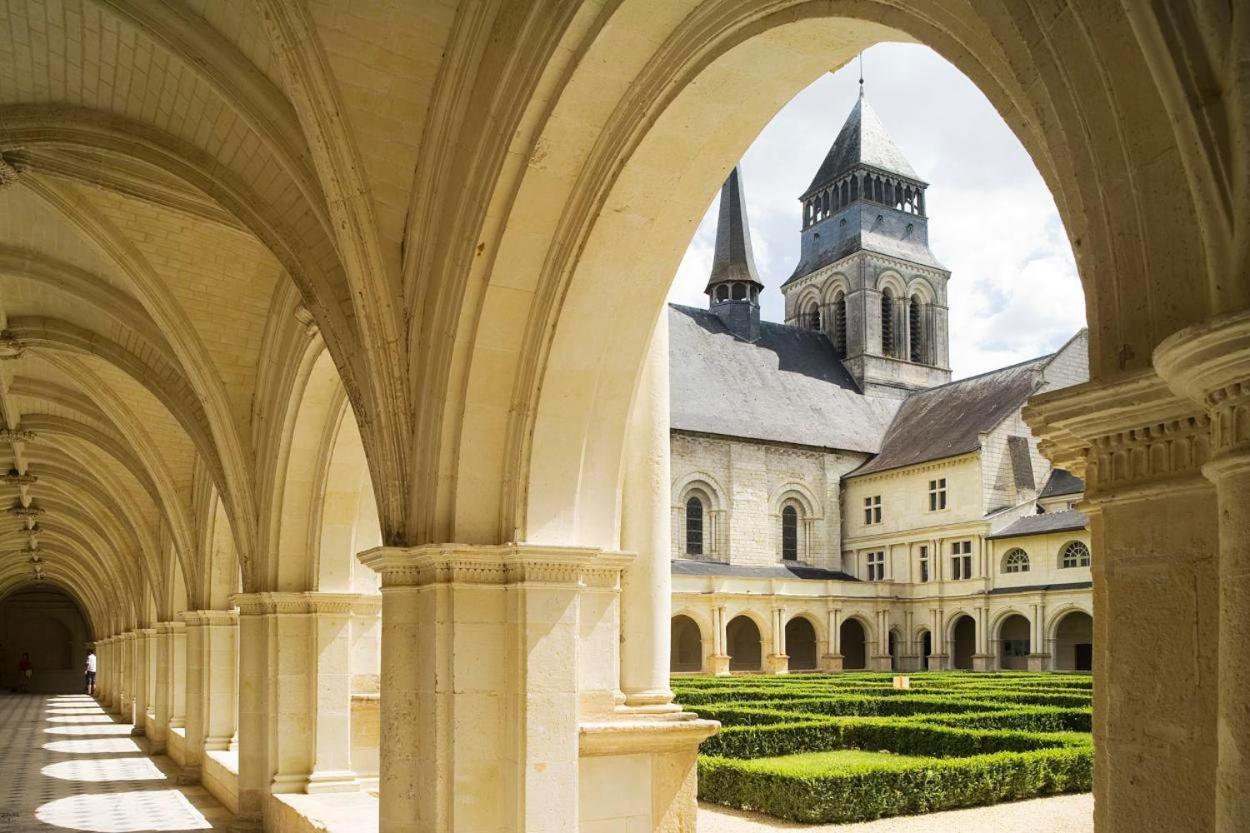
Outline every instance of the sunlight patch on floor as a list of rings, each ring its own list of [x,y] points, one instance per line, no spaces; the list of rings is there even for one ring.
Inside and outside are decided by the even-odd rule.
[[[142,831],[186,831],[212,829],[209,821],[177,789],[166,789],[116,793],[72,796],[55,800],[39,807],[35,814],[39,821],[62,828],[99,833],[138,833]]]
[[[50,752],[77,754],[98,754],[141,753],[141,748],[135,741],[128,738],[93,738],[89,739],[51,741],[43,745],[43,749]]]
[[[61,780],[94,782],[163,780],[165,776],[148,757],[132,757],[130,758],[97,758],[63,761],[47,765],[40,770],[43,775]]]

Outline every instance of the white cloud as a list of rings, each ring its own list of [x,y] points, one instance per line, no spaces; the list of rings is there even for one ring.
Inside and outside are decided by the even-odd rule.
[[[1057,348],[1084,324],[1084,303],[1070,247],[1050,193],[1022,146],[978,89],[954,67],[925,46],[884,43],[865,52],[866,96],[912,165],[930,184],[927,195],[931,248],[952,273],[950,288],[951,359],[956,378],[1031,358]],[[798,258],[800,213],[797,198],[805,189],[857,97],[857,68],[854,64],[821,78],[800,93],[776,115],[745,154],[742,166],[757,266],[766,288],[762,301],[764,318],[781,321],[784,312],[779,286],[790,275]],[[678,270],[669,300],[701,306],[714,243],[716,203],[714,198]]]

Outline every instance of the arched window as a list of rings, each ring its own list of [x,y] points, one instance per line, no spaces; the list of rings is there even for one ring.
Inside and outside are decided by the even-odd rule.
[[[846,297],[842,291],[838,291],[833,302],[833,340],[835,349],[839,356],[845,358],[847,353],[846,314]]]
[[[806,307],[804,312],[800,316],[799,323],[801,327],[812,330],[821,330],[821,315],[819,307],[813,302]]]
[[[782,511],[782,560],[793,561],[798,559],[798,512],[794,505],[786,505]]]
[[[882,292],[881,301],[881,333],[882,355],[891,356],[894,352],[893,316],[894,298],[891,290],[887,288]]]
[[[729,298],[729,286],[722,284],[716,288],[716,300],[720,302],[727,301]]]
[[[910,351],[910,361],[919,363],[925,361],[925,350],[922,313],[924,304],[918,295],[913,295],[910,300],[909,311]]]
[[[703,502],[696,496],[691,496],[686,503],[686,554],[691,555],[702,555],[704,551],[704,533]]]
[[[1085,544],[1079,541],[1072,541],[1065,545],[1061,552],[1061,568],[1089,567],[1091,563],[1090,550]]]
[[[1023,549],[1015,548],[1007,552],[1004,557],[1003,570],[1006,573],[1021,573],[1029,571],[1029,557]]]

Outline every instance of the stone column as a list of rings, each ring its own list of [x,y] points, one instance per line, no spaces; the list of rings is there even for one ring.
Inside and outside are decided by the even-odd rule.
[[[782,608],[772,608],[770,612],[770,627],[771,633],[770,644],[773,650],[765,659],[764,670],[770,673],[779,674],[788,674],[788,657],[785,642],[785,633],[784,624],[786,611]]]
[[[263,827],[263,814],[272,772],[270,761],[270,726],[268,696],[270,662],[277,660],[270,647],[268,604],[264,593],[251,593],[234,596],[231,601],[238,607],[239,630],[238,653],[239,657],[238,698],[238,808],[234,828],[240,831],[260,831]]]
[[[713,609],[714,652],[711,658],[711,673],[720,676],[726,676],[730,674],[729,666],[730,658],[727,652],[727,643],[725,609],[724,605],[715,605]]]
[[[352,650],[351,623],[353,608],[359,598],[357,594],[309,593],[308,598],[313,622],[312,647],[315,652],[311,658],[316,676],[312,714],[315,724],[315,746],[312,772],[308,776],[306,789],[308,793],[353,791],[359,788],[351,763]]]
[[[1094,613],[1094,750],[1095,829],[1101,833],[1136,833],[1143,830],[1211,831],[1215,829],[1215,757],[1209,751],[1218,747],[1217,713],[1220,588],[1218,552],[1220,523],[1214,486],[1200,474],[1210,443],[1209,418],[1193,401],[1175,395],[1153,371],[1148,370],[1035,396],[1024,416],[1041,439],[1041,450],[1055,463],[1084,478],[1091,537]],[[1161,715],[1167,715],[1167,732],[1155,731]]]
[[[168,726],[169,730],[185,728],[186,710],[186,627],[183,621],[172,621],[168,623],[167,638],[169,649],[169,662],[167,668],[166,684],[168,691]],[[180,754],[186,744],[178,744],[176,753],[172,756],[180,765],[184,764],[175,757]]]
[[[1202,473],[1215,487],[1219,537],[1218,562],[1218,699],[1215,723],[1218,752],[1214,800],[1214,830],[1219,833],[1250,830],[1250,604],[1250,310],[1181,331],[1161,343],[1153,356],[1159,372],[1174,392],[1201,406],[1210,421],[1209,458],[1202,467]]]
[[[185,611],[178,615],[184,626],[182,637],[184,648],[185,674],[184,709],[183,727],[185,740],[181,769],[176,778],[178,784],[199,783],[204,743],[205,729],[206,649],[207,630],[200,616],[200,611]]]
[[[134,723],[133,708],[133,687],[132,670],[134,631],[128,631],[119,635],[117,643],[117,663],[119,671],[119,684],[118,697],[119,707],[123,720],[128,723]]]
[[[96,697],[106,712],[111,712],[111,697],[112,683],[111,676],[113,672],[111,657],[111,637],[96,641],[97,655],[97,690]]]
[[[148,736],[153,754],[163,754],[167,748],[167,738],[170,715],[170,690],[172,651],[172,641],[170,637],[170,622],[155,622],[154,650],[156,654],[154,695],[153,700],[153,719],[149,727]]]
[[[572,831],[594,827],[617,829],[629,823],[651,830],[693,830],[696,747],[716,726],[681,713],[650,715],[636,710],[616,711],[620,676],[620,575],[632,559],[626,555],[569,547],[444,545],[412,548],[379,548],[361,554],[360,560],[383,575],[382,715],[379,833],[406,831]],[[638,791],[622,790],[622,779],[647,786]]]
[[[237,645],[238,616],[234,611],[205,610],[199,612],[204,633],[204,658],[205,670],[203,697],[204,730],[203,747],[206,751],[228,750],[237,729],[238,670]]]
[[[637,554],[623,578],[621,613],[621,663],[620,682],[626,706],[651,711],[671,712],[680,710],[672,703],[674,695],[669,687],[671,599],[671,499],[668,356],[668,308],[662,308],[642,370],[628,428],[622,510],[621,547]]]
[[[990,648],[988,612],[986,607],[980,606],[975,608],[976,636],[975,642],[976,652],[973,657],[973,671],[986,672],[994,670],[994,662],[996,655]]]
[[[839,672],[843,670],[843,656],[841,652],[840,638],[841,610],[830,606],[827,610],[828,648],[827,653],[821,657],[821,670],[829,672]]]
[[[150,628],[137,629],[133,647],[133,659],[132,664],[134,683],[133,687],[134,697],[134,727],[131,734],[138,735],[147,735],[147,716],[149,683],[148,679],[149,661],[148,654],[155,631]]]
[[[1045,626],[1046,606],[1044,600],[1031,606],[1032,618],[1032,625],[1030,633],[1030,651],[1027,662],[1027,670],[1035,672],[1039,672],[1048,670],[1050,656],[1047,651],[1045,636]]]
[[[877,610],[875,617],[876,640],[875,645],[866,645],[865,650],[874,649],[868,659],[868,669],[876,671],[890,671],[892,666],[891,658],[888,647],[889,633],[889,615],[887,610]]]

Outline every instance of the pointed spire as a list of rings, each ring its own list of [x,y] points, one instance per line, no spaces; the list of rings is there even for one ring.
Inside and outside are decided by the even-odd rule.
[[[895,143],[879,117],[864,96],[861,77],[860,95],[848,116],[804,196],[839,178],[852,169],[861,165],[897,175],[924,184]]]
[[[722,186],[713,263],[705,293],[712,296],[715,286],[722,283],[745,282],[754,284],[756,288],[764,288],[757,274],[754,262],[744,192],[739,169],[736,165]]]

